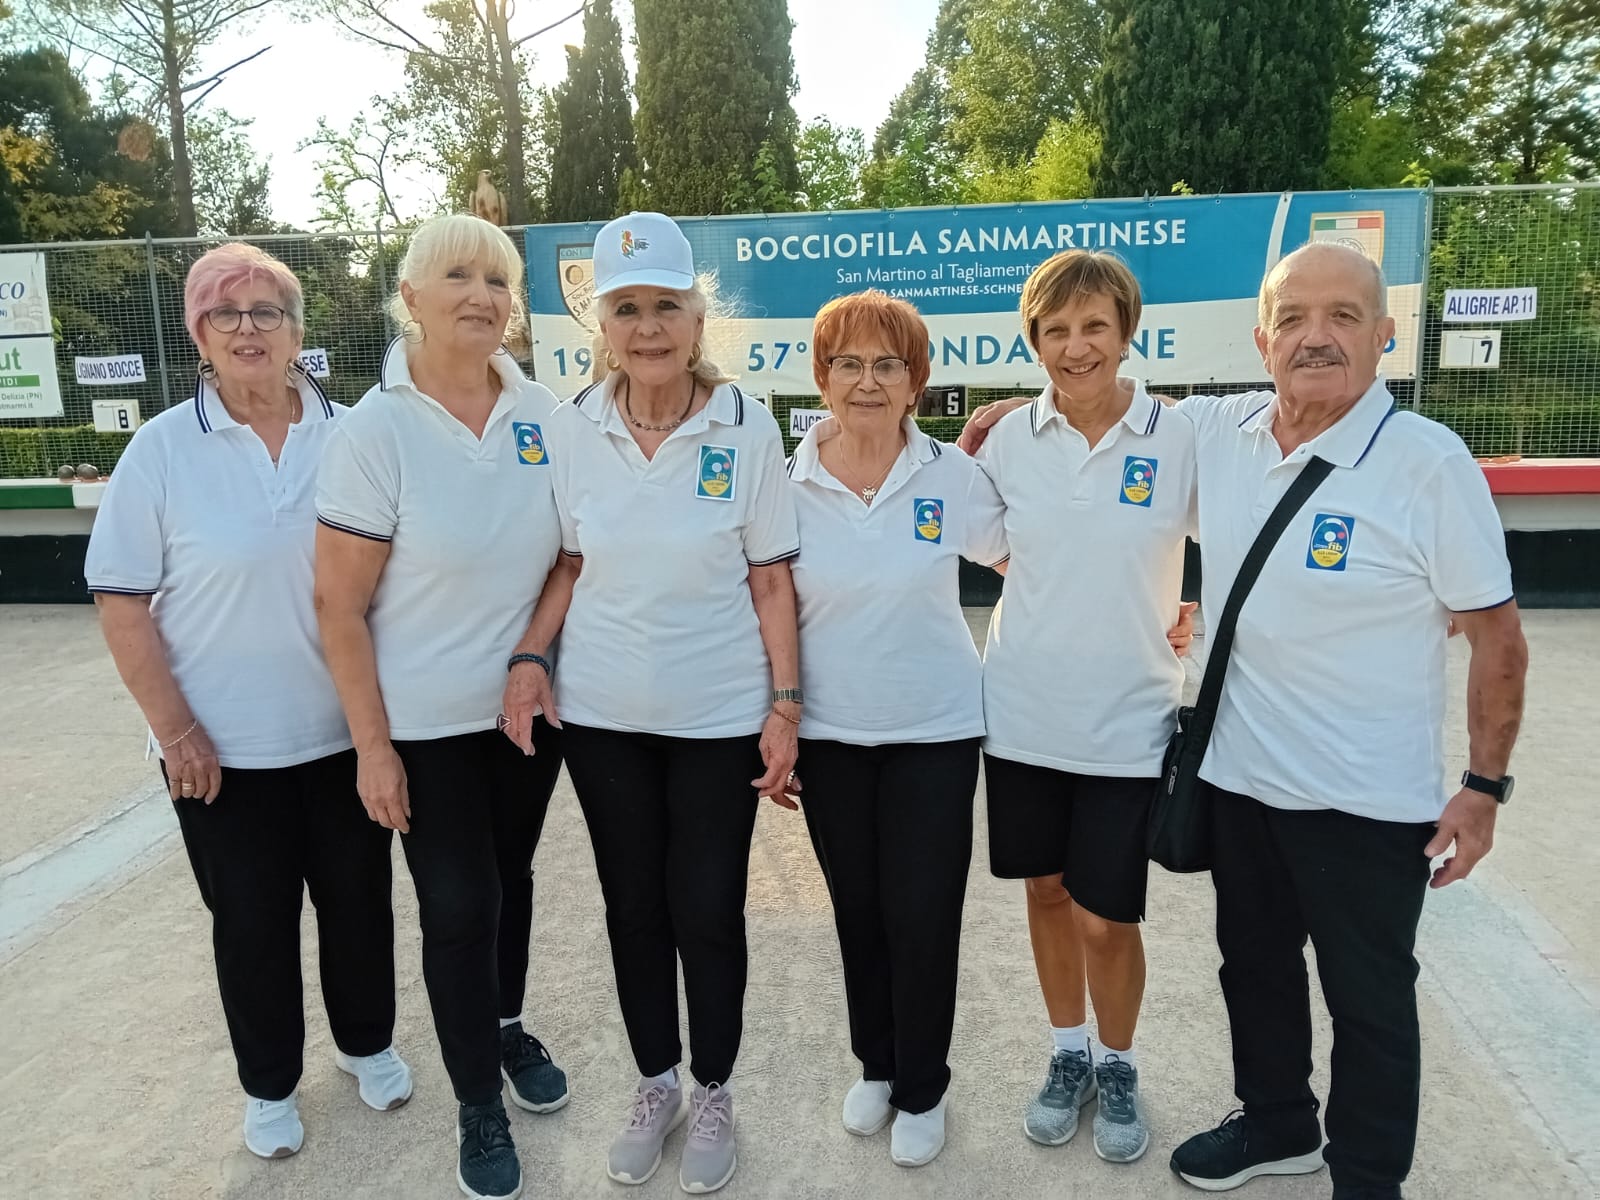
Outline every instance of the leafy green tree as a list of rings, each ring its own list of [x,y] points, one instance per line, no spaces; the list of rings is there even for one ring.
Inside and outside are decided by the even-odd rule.
[[[582,6],[529,31],[518,25],[516,0],[433,0],[422,11],[435,28],[425,29],[411,17],[411,5],[402,0],[305,0],[332,14],[344,28],[362,39],[405,54],[408,99],[395,110],[414,123],[421,142],[436,155],[441,147],[450,151],[445,168],[450,207],[461,206],[481,170],[487,170],[505,194],[510,224],[539,220],[546,192],[552,113],[528,79],[532,63],[527,44],[581,14]]]
[[[194,166],[196,219],[200,233],[239,236],[276,232],[277,226],[272,220],[269,191],[270,177],[268,165],[257,158],[248,134],[252,120],[236,118],[223,108],[196,115],[189,124],[191,158]]]
[[[163,127],[172,160],[170,186],[178,233],[189,237],[197,233],[194,174],[188,127],[191,115],[234,69],[266,52],[267,46],[208,74],[199,64],[219,41],[256,22],[264,11],[285,0],[37,0],[28,7],[29,32],[57,47],[89,54],[131,85],[146,116]]]
[[[1600,6],[1592,0],[1498,0],[1454,5],[1433,15],[1443,34],[1423,59],[1415,87],[1424,143],[1433,159],[1444,164],[1464,164],[1482,180],[1521,183],[1592,176],[1600,166]]]
[[[861,174],[867,162],[863,135],[859,129],[837,127],[824,117],[808,123],[802,130],[796,146],[797,167],[800,179],[798,198],[806,209],[818,211],[855,208],[861,204]]]
[[[96,108],[63,54],[54,49],[41,49],[0,56],[0,232],[7,241],[35,241],[112,238],[147,232],[164,235],[174,232],[170,190],[171,161],[161,140],[142,118],[112,109]]]
[[[391,193],[390,174],[401,135],[400,123],[393,117],[390,102],[374,96],[372,103],[373,120],[358,114],[346,130],[334,129],[325,118],[318,118],[316,134],[300,143],[298,149],[316,151],[319,178],[315,191],[318,209],[313,223],[320,228],[348,231],[399,225],[404,223]]]
[[[583,47],[567,46],[567,76],[554,90],[556,129],[551,165],[547,218],[553,221],[604,220],[618,214],[623,174],[638,167],[628,80],[622,53],[621,29],[609,0],[593,0],[585,11]]]
[[[943,66],[948,80],[952,139],[965,156],[982,168],[1021,165],[1032,157],[1051,120],[1066,120],[1086,108],[1099,65],[1103,33],[1101,7],[1090,0],[981,0],[971,5],[965,24],[966,48]]]
[[[642,164],[634,195],[662,211],[677,214],[730,212],[735,197],[748,194],[753,186],[771,192],[770,180],[751,180],[752,167],[765,146],[778,191],[791,196],[798,185],[794,148],[799,125],[790,101],[796,87],[791,45],[792,26],[784,0],[634,0],[637,53],[637,145]]]
[[[1350,62],[1349,0],[1315,0],[1287,5],[1278,0],[1106,0],[1107,41],[1095,105],[1104,145],[1094,170],[1095,190],[1105,196],[1164,192],[1179,179],[1200,192],[1311,189],[1322,183],[1338,75]]]

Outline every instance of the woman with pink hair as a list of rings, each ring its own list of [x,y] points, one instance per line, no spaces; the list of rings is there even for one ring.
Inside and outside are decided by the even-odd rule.
[[[218,985],[246,1102],[243,1139],[251,1152],[270,1159],[297,1153],[305,1137],[296,1102],[305,1039],[299,931],[303,891],[309,888],[318,923],[321,984],[340,1069],[356,1077],[360,1099],[377,1110],[395,1109],[412,1095],[411,1072],[392,1047],[395,1014],[389,830],[368,820],[358,794],[356,754],[322,651],[313,606],[314,486],[328,435],[344,413],[299,366],[304,308],[301,287],[289,267],[255,247],[233,242],[209,251],[191,267],[185,289],[186,324],[201,357],[194,397],[143,424],[128,446],[102,498],[84,569],[116,666],[149,725],[203,901],[211,912]]]

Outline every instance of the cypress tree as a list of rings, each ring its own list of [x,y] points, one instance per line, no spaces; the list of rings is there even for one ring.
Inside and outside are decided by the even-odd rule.
[[[644,166],[641,194],[632,198],[677,215],[728,212],[755,190],[770,193],[773,180],[790,195],[799,185],[794,153],[799,124],[790,102],[796,86],[791,44],[792,27],[785,0],[636,0],[634,8],[637,46],[638,150]],[[758,156],[763,160],[762,180],[755,179]]]
[[[610,0],[592,0],[585,12],[583,47],[567,46],[567,76],[554,90],[558,125],[552,158],[547,214],[550,221],[607,220],[620,212],[620,187],[624,173],[637,168],[632,112],[619,26]]]
[[[1093,172],[1096,194],[1115,197],[1167,192],[1180,180],[1198,192],[1274,191],[1320,187],[1328,151],[1333,99],[1341,66],[1348,61],[1352,6],[1348,0],[1309,0],[1289,5],[1280,0],[1116,0],[1108,4],[1107,43],[1095,104],[1104,144]]]

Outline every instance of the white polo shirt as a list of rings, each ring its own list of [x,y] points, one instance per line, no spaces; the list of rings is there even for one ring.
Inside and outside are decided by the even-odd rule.
[[[1009,414],[996,425],[977,456],[1005,503],[1005,531],[1011,554],[1001,601],[992,614],[984,658],[985,750],[998,757],[1080,774],[1133,778],[1158,775],[1183,686],[1184,668],[1165,638],[1180,605],[1185,543],[1194,523],[1194,430],[1137,385],[1128,410],[1094,448],[1058,413],[1052,384],[1031,404]]]
[[[906,443],[870,506],[820,465],[819,447],[841,433],[838,421],[828,417],[812,427],[797,448],[790,465],[802,552],[792,568],[799,608],[801,678],[806,700],[799,736],[863,745],[932,742],[983,736],[981,663],[960,606],[959,565],[961,557],[990,566],[1006,558],[1000,499],[988,477],[959,449],[934,442],[908,418],[903,421]]]
[[[389,543],[390,551],[367,614],[392,739],[425,740],[494,728],[504,689],[507,659],[526,629],[539,593],[559,550],[559,532],[552,496],[552,457],[547,426],[557,400],[547,388],[525,378],[509,355],[496,353],[489,360],[503,385],[480,438],[414,384],[400,339],[385,354],[378,386],[368,391],[342,423],[324,458],[317,494],[317,518],[334,529]]]
[[[1399,411],[1380,377],[1341,421],[1285,458],[1272,434],[1277,400],[1272,392],[1186,399],[1179,407],[1196,424],[1205,609],[1216,621],[1249,546],[1271,510],[1314,453],[1336,467],[1285,529],[1241,611],[1220,707],[1201,777],[1220,787],[1287,809],[1333,808],[1381,820],[1425,822],[1437,819],[1444,804],[1445,647],[1449,613],[1495,607],[1513,597],[1503,530],[1482,472],[1455,433],[1412,412]]]
[[[705,407],[671,433],[648,461],[630,434],[614,399],[616,374],[562,404],[552,415],[553,475],[564,551],[584,559],[563,633],[563,654],[555,677],[555,698],[561,718],[585,726],[697,738],[737,736],[760,732],[771,706],[772,677],[748,584],[748,568],[794,558],[800,544],[778,425],[767,409],[728,383],[715,388]]]
[[[150,607],[178,688],[212,740],[222,766],[244,769],[271,769],[308,762],[345,749],[352,743],[322,652],[312,598],[315,523],[314,490],[319,463],[346,410],[332,404],[309,377],[299,385],[302,419],[290,426],[276,468],[257,433],[231,418],[212,385],[199,381],[193,398],[152,418],[135,433],[104,491],[89,544],[84,571],[90,592],[152,596]]]

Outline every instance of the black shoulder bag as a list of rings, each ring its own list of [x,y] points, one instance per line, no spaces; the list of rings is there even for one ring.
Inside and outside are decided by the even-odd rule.
[[[1178,709],[1176,726],[1165,753],[1161,776],[1148,823],[1146,847],[1150,859],[1171,872],[1188,873],[1210,870],[1212,860],[1210,800],[1204,793],[1198,773],[1205,756],[1220,699],[1240,610],[1284,529],[1333,468],[1327,460],[1313,456],[1277,504],[1253,542],[1239,569],[1219,620],[1210,632],[1211,646],[1195,706]]]

